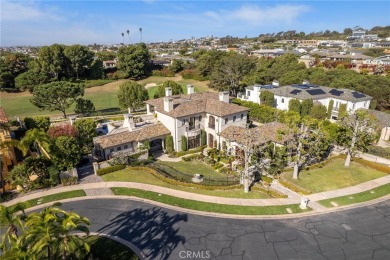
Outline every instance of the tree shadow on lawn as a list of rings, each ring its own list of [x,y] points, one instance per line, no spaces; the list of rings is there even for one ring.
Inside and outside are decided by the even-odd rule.
[[[152,208],[147,210],[143,209],[136,209],[122,213],[111,220],[111,223],[101,228],[98,232],[101,232],[115,236],[118,236],[132,243],[144,253],[147,259],[168,259],[169,256],[179,243],[185,243],[185,237],[178,235],[179,228],[174,228],[174,225],[182,221],[187,222],[188,218],[187,214],[181,214],[169,215],[167,212],[160,208]]]

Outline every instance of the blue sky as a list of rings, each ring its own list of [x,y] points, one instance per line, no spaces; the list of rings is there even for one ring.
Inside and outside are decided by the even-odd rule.
[[[227,35],[243,37],[253,37],[263,33],[270,33],[294,29],[308,33],[327,29],[341,31],[347,27],[361,26],[365,28],[370,28],[377,25],[390,25],[390,1],[235,1],[175,1],[153,0],[138,1],[130,0],[115,1],[111,0],[99,1],[90,0],[82,1],[71,0],[63,1],[41,0],[1,0],[1,46],[28,45],[49,45],[55,43],[71,44],[116,43],[122,42],[122,31],[126,34],[124,43],[140,41],[139,27],[143,28],[143,42],[149,42],[173,40],[211,35],[222,37]],[[125,32],[130,29],[130,40]]]

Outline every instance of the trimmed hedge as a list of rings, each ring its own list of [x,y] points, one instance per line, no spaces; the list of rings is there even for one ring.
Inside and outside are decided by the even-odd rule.
[[[369,161],[359,158],[354,158],[350,161],[356,162],[365,166],[368,167],[390,174],[390,167],[389,167],[385,165]]]
[[[62,186],[66,186],[75,185],[78,183],[78,177],[74,176],[70,176],[72,177],[62,178],[61,181]]]
[[[185,162],[191,162],[191,161],[199,159],[199,155],[197,154],[192,154],[194,155],[190,155],[185,157],[181,157],[181,159]]]
[[[298,193],[300,193],[304,195],[308,195],[312,193],[311,191],[300,186],[285,179],[281,179],[280,178],[279,183],[289,189],[294,191]]]
[[[148,167],[131,167],[128,169],[132,170],[145,171],[151,174],[162,181],[163,181],[170,184],[175,185],[200,189],[207,190],[228,190],[237,189],[242,187],[242,185],[218,186],[211,186],[192,183],[183,182],[163,176],[157,172],[153,169]]]
[[[213,167],[214,170],[217,170],[223,167],[224,167],[224,165],[220,163],[216,163]]]
[[[196,153],[201,152],[204,147],[200,146],[200,147],[193,149],[191,149],[187,151],[182,151],[175,153],[175,156],[173,157],[180,157],[182,156]]]
[[[100,176],[117,171],[121,170],[126,168],[126,165],[119,164],[121,165],[117,165],[106,167],[107,168],[98,169],[96,173],[99,177]]]
[[[388,159],[390,159],[390,148],[385,148],[377,146],[370,146],[368,147],[368,151],[367,153],[377,156],[382,157]]]

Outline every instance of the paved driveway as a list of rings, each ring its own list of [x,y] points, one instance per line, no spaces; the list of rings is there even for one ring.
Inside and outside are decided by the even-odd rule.
[[[141,250],[147,259],[263,259],[378,259],[390,259],[390,200],[371,206],[310,217],[291,219],[268,219],[260,220],[226,219],[187,214],[136,201],[113,199],[94,199],[88,200],[64,203],[62,207],[68,210],[73,210],[83,216],[87,216],[92,221],[91,231],[104,233],[118,236],[132,243]]]

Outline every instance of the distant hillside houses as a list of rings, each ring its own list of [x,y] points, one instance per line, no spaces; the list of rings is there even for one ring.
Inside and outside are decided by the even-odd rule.
[[[323,105],[328,109],[331,100],[333,100],[332,115],[332,119],[337,119],[339,110],[341,104],[346,104],[347,112],[351,114],[358,109],[362,108],[367,109],[369,108],[372,97],[356,91],[347,89],[337,89],[311,84],[305,80],[302,84],[295,84],[284,86],[279,86],[279,82],[275,81],[269,85],[255,85],[245,88],[245,93],[238,94],[238,98],[244,101],[248,101],[260,104],[260,93],[263,91],[271,91],[274,95],[274,107],[281,110],[288,110],[290,99],[297,99],[302,102],[303,100],[310,99],[317,101]]]

